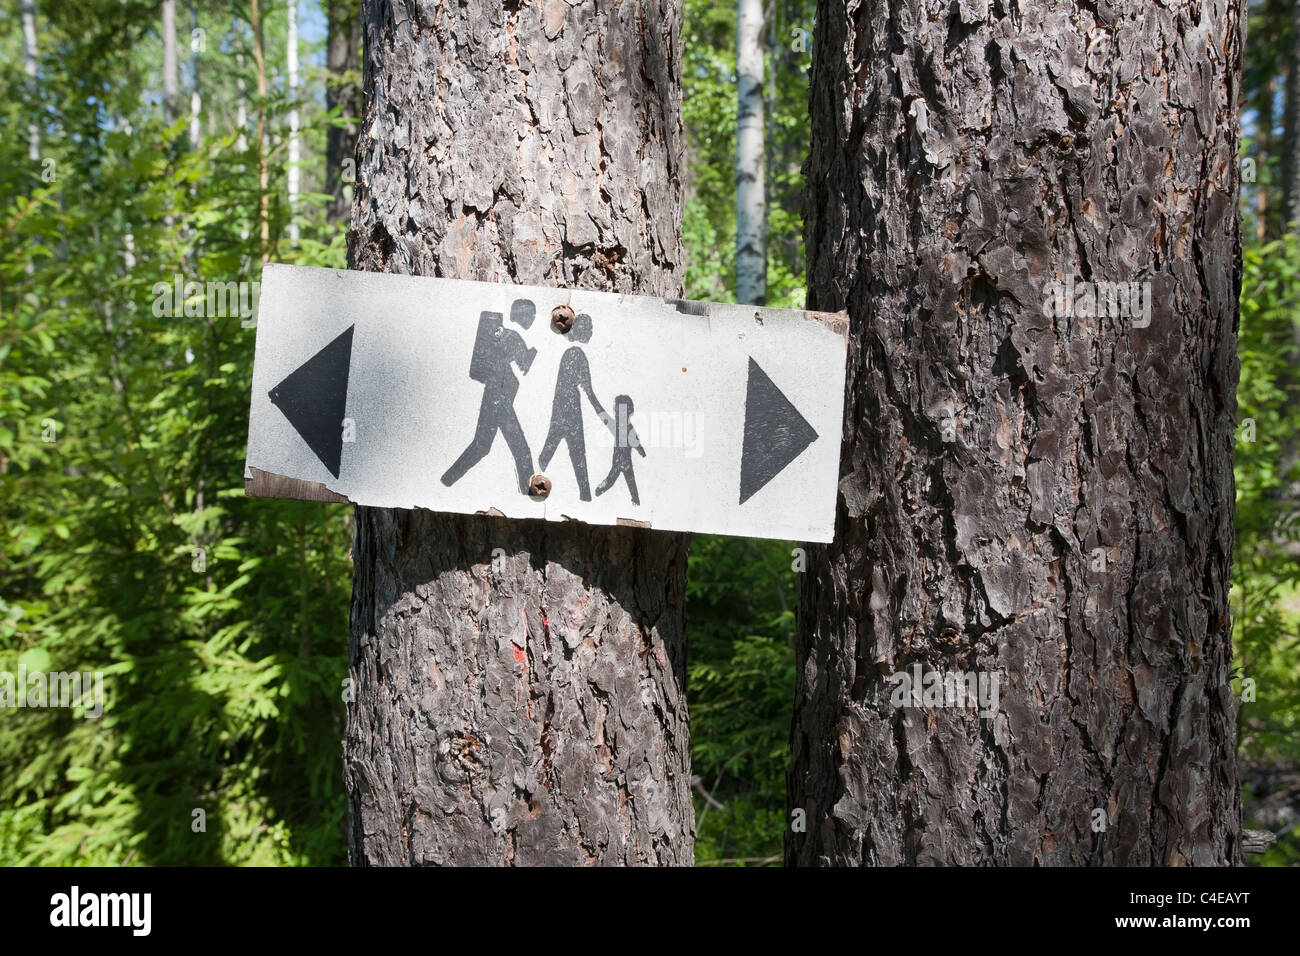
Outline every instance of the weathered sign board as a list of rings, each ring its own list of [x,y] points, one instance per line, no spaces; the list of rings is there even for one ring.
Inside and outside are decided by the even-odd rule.
[[[246,476],[249,495],[353,502],[364,505],[813,541],[833,538],[845,372],[847,319],[838,315],[555,289],[269,264],[264,269],[257,323]]]

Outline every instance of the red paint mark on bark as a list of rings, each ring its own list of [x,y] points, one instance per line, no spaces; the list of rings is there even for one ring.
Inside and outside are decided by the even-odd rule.
[[[521,664],[526,664],[526,654],[525,649],[515,645],[513,648],[514,656],[516,661]]]

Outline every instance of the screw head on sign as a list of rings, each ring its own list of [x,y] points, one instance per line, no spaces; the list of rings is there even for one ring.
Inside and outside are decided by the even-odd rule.
[[[529,484],[529,493],[532,497],[539,498],[544,498],[548,496],[551,490],[551,480],[542,474],[536,474],[531,477]]]
[[[561,305],[555,307],[552,311],[551,318],[553,327],[560,333],[567,333],[572,327],[575,317],[573,310],[567,305]]]

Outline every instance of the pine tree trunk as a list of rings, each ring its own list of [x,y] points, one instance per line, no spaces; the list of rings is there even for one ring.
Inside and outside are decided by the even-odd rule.
[[[325,190],[331,197],[326,210],[330,222],[344,221],[351,215],[350,197],[344,195],[344,187],[355,179],[355,168],[345,168],[345,161],[354,164],[357,133],[356,123],[360,115],[360,84],[359,80],[361,45],[359,0],[327,0],[326,105],[328,110],[339,109],[341,116],[349,122],[346,127],[332,126],[327,131]]]
[[[766,192],[765,188],[763,83],[764,65],[762,41],[763,13],[762,0],[737,0],[737,93],[738,101],[736,175],[737,198],[736,293],[738,302],[761,305],[766,303]]]
[[[1257,176],[1255,194],[1256,241],[1262,243],[1270,238],[1275,238],[1276,229],[1271,228],[1270,218],[1274,215],[1268,200],[1269,190],[1261,180],[1266,173],[1274,148],[1274,104],[1276,96],[1276,77],[1269,77],[1260,82],[1256,97],[1257,128],[1255,153]]]
[[[1280,204],[1275,196],[1270,202],[1268,171],[1280,143],[1275,141],[1276,111],[1279,71],[1285,83],[1285,64],[1280,67],[1276,56],[1270,49],[1270,44],[1258,44],[1254,67],[1260,74],[1252,85],[1248,83],[1246,92],[1250,94],[1249,106],[1255,113],[1253,136],[1253,157],[1256,161],[1257,184],[1254,189],[1256,240],[1260,242],[1277,237]],[[1291,17],[1287,9],[1292,0],[1262,0],[1247,17],[1249,36],[1277,37],[1279,29],[1284,32]],[[1249,46],[1245,55],[1248,65],[1251,57]]]
[[[850,311],[852,326],[837,541],[811,550],[802,586],[787,860],[790,864],[1230,864],[1239,862],[1240,803],[1235,749],[1228,591],[1232,533],[1237,296],[1240,283],[1238,117],[1242,39],[1240,0],[1105,7],[1069,0],[1010,6],[1004,1],[824,0],[819,5],[811,96],[813,140],[808,173],[809,308]],[[1084,296],[1061,315],[1049,282],[1150,282],[1152,314],[1092,316]],[[895,696],[916,667],[949,675],[985,675],[988,706],[947,706]]]
[[[1277,29],[1286,37],[1279,50],[1285,81],[1282,122],[1282,148],[1279,165],[1280,208],[1276,232],[1269,237],[1275,238],[1287,231],[1300,231],[1300,0],[1292,0],[1291,10],[1275,12]],[[1278,470],[1284,481],[1270,492],[1280,514],[1293,513],[1300,498],[1300,435],[1293,431],[1281,438],[1281,449],[1278,459]],[[1289,363],[1275,385],[1287,395],[1292,403],[1300,401],[1300,323],[1293,323],[1290,330],[1291,344]],[[1278,547],[1291,548],[1291,542],[1280,539]]]
[[[1292,0],[1289,35],[1287,44],[1282,52],[1286,71],[1286,86],[1284,103],[1283,130],[1284,143],[1281,160],[1282,224],[1284,229],[1300,229],[1300,0]]]
[[[691,864],[693,845],[682,616],[686,547],[679,534],[362,508],[357,511],[351,669],[355,700],[349,707],[345,748],[352,863],[360,865],[477,864]],[[676,296],[681,290],[680,8],[677,0],[512,3],[490,0],[440,7],[403,0],[364,0],[365,102],[351,233],[353,266],[365,270]]]

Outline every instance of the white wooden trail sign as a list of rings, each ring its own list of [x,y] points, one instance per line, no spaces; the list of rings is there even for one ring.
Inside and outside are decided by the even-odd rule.
[[[270,264],[264,268],[257,324],[245,485],[249,495],[347,501],[365,505],[826,542],[833,538],[839,463],[847,331],[845,316],[611,294]]]

